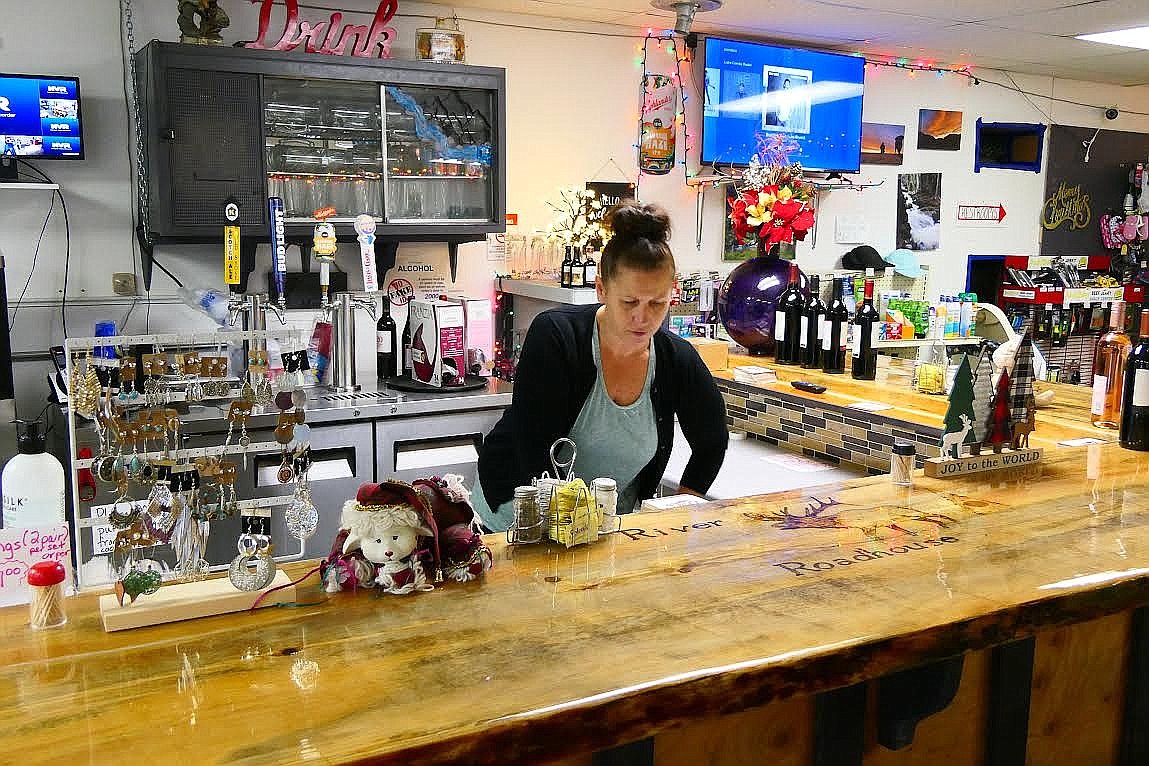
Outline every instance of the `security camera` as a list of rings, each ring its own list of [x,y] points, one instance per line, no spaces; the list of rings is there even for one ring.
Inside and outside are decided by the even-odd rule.
[[[1117,107],[1112,107],[1105,109],[1104,115],[1106,119],[1111,121],[1117,119],[1120,113]]]

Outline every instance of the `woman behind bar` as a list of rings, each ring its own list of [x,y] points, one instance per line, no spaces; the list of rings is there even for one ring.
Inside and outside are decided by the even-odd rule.
[[[629,512],[637,503],[654,495],[672,451],[675,415],[692,451],[678,490],[703,495],[709,488],[721,466],[728,443],[724,403],[708,369],[690,344],[660,327],[667,316],[676,267],[669,245],[670,219],[660,207],[625,202],[610,210],[605,221],[615,234],[603,250],[596,288],[600,305],[557,308],[543,312],[530,324],[517,367],[512,403],[486,439],[479,457],[479,485],[471,498],[482,521],[491,530],[506,530],[513,522],[512,498],[515,486],[526,485],[545,471],[552,473],[548,451],[555,440],[567,436],[578,444],[574,474],[589,484],[594,478],[610,477],[618,483],[618,513]]]

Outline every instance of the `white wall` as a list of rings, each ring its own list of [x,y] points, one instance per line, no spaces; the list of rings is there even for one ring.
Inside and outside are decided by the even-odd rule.
[[[640,87],[635,59],[639,39],[520,29],[465,20],[469,63],[506,67],[508,92],[508,210],[520,214],[520,231],[527,232],[548,222],[546,203],[559,187],[595,180],[625,180],[609,161],[613,159],[633,177]],[[87,149],[85,162],[39,163],[64,187],[73,230],[68,315],[71,334],[88,334],[95,319],[124,317],[133,299],[111,299],[111,271],[139,271],[131,234],[130,137],[125,98],[116,1],[21,3],[21,29],[0,29],[0,71],[75,74],[81,78]],[[964,110],[965,128],[961,152],[920,152],[908,147],[903,167],[863,166],[858,181],[886,180],[882,187],[862,192],[833,191],[823,197],[816,250],[801,244],[798,255],[804,269],[830,268],[848,247],[833,244],[833,218],[839,214],[862,213],[869,218],[872,244],[884,253],[893,248],[897,172],[942,171],[945,215],[941,249],[929,256],[936,289],[962,286],[967,253],[1035,252],[1044,176],[1006,171],[972,172],[973,120],[1048,121],[1021,95],[986,84],[970,88],[964,79],[869,68],[864,111],[867,121],[904,123],[912,137],[919,106]],[[673,245],[681,269],[731,268],[719,263],[724,199],[720,190],[705,191],[702,246],[696,247],[696,193],[685,186],[681,167],[666,177],[642,179],[641,198],[668,206],[675,222]],[[64,227],[57,211],[43,239],[39,261],[12,334],[16,351],[42,350],[61,339],[59,306],[64,270]],[[30,268],[36,238],[50,203],[46,193],[0,192],[0,245],[6,257],[9,301],[14,305]],[[1033,92],[1149,113],[1149,88],[1131,89],[1016,75],[1017,84]],[[160,247],[158,257],[188,284],[220,284],[218,246]],[[137,47],[154,38],[176,40],[174,3],[169,0],[134,0]],[[1000,230],[956,230],[952,225],[954,204],[975,198],[1003,202],[1009,215]],[[171,282],[156,271],[150,329],[165,330],[202,323],[196,314],[173,302]],[[463,18],[619,34],[634,30],[466,9]],[[432,22],[414,15],[444,13],[440,7],[403,2],[394,56],[413,58],[414,30]],[[462,246],[462,290],[484,290],[490,273],[480,243]],[[254,37],[258,6],[239,0],[225,4],[234,21],[225,34],[227,43]],[[1103,120],[1095,110],[1033,99],[1057,123],[1101,126]],[[40,365],[20,365],[18,385],[22,402],[40,398]],[[445,246],[414,245],[401,248],[401,257],[445,261]],[[1124,116],[1106,128],[1149,131],[1149,118]],[[143,331],[146,308],[143,298],[131,312],[130,331]],[[651,71],[671,72],[673,59],[656,51],[651,58]],[[341,0],[344,8],[374,11],[374,0]],[[697,130],[699,98],[688,103],[691,126]],[[323,20],[327,12],[303,9],[304,18]],[[984,72],[986,80],[1008,81],[1004,73]],[[264,248],[256,274],[268,268]],[[356,253],[346,253],[347,263],[356,264]]]

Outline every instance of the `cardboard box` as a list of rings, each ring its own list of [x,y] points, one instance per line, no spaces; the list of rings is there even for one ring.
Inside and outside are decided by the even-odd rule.
[[[725,341],[702,338],[688,338],[687,340],[693,345],[708,368],[712,371],[724,370],[728,368],[729,360],[729,344]]]
[[[409,305],[409,314],[412,325],[411,344],[412,366],[412,376],[415,380],[436,387],[442,387],[462,384],[464,380],[466,355],[464,309],[458,302],[438,300],[414,300]]]
[[[467,374],[485,377],[491,376],[494,368],[494,328],[492,306],[489,298],[458,298],[464,310],[467,369]]]

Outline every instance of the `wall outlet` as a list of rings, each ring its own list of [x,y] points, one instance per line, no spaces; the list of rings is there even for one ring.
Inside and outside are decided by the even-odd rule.
[[[121,296],[133,296],[137,294],[136,274],[128,273],[113,273],[112,278],[112,287],[114,294]]]

